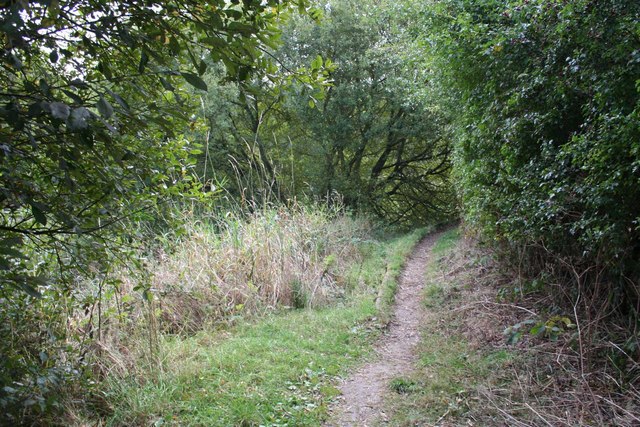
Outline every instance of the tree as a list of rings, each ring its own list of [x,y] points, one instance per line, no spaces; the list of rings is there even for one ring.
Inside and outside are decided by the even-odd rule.
[[[0,312],[3,356],[0,393],[0,407],[9,415],[15,402],[39,402],[44,408],[48,404],[38,378],[49,378],[56,372],[72,372],[73,357],[52,357],[53,352],[65,352],[65,317],[91,301],[75,301],[78,276],[105,278],[121,247],[138,239],[132,222],[154,216],[167,198],[178,196],[198,197],[200,184],[193,176],[194,157],[199,148],[184,136],[198,124],[193,120],[193,94],[208,90],[202,77],[211,63],[223,64],[228,80],[245,80],[256,74],[269,78],[278,72],[264,52],[277,41],[279,17],[295,5],[305,11],[306,1],[247,0],[241,1],[123,1],[85,0],[67,1],[18,1],[0,2],[0,34],[4,43],[0,56],[0,298],[3,302]],[[46,334],[38,334],[38,328],[47,327],[51,354],[45,357],[40,353]],[[6,337],[10,335],[25,338],[17,348]]]
[[[248,78],[253,69],[266,68],[267,61],[262,52],[277,36],[275,20],[279,11],[288,2],[165,2],[158,4],[142,1],[121,2],[117,5],[103,1],[77,1],[62,4],[55,2],[31,3],[16,2],[2,8],[3,33],[8,45],[2,52],[3,81],[1,90],[2,106],[3,167],[2,172],[2,231],[27,236],[55,235],[95,231],[142,207],[138,200],[131,204],[129,197],[140,194],[140,188],[149,187],[146,197],[175,182],[182,158],[181,151],[188,151],[187,144],[175,137],[190,121],[188,94],[181,84],[183,80],[200,91],[208,88],[201,76],[210,61],[224,63],[229,77],[241,80]],[[130,210],[122,207],[123,197],[129,200]],[[167,157],[178,161],[167,168]]]
[[[208,127],[209,142],[204,154],[201,158],[202,168],[210,172],[210,179],[223,179],[226,183],[225,188],[238,200],[249,198],[256,202],[261,199],[272,201],[283,200],[287,191],[280,186],[280,159],[271,157],[278,154],[273,140],[274,133],[280,135],[288,126],[290,118],[282,104],[291,81],[266,82],[259,78],[250,79],[241,83],[225,84],[214,76],[209,76],[214,82],[214,89],[204,97],[203,108]],[[301,70],[297,70],[296,74],[300,75]]]
[[[286,29],[283,36],[284,45],[277,54],[285,64],[296,64],[324,58],[331,59],[334,69],[330,74],[332,87],[318,98],[301,85],[296,95],[289,96],[285,104],[300,128],[294,149],[305,174],[302,178],[308,182],[316,196],[325,197],[334,192],[341,193],[349,206],[362,211],[371,211],[394,222],[432,222],[452,214],[452,194],[448,185],[449,145],[444,129],[444,118],[434,106],[430,92],[424,86],[427,71],[420,68],[420,57],[410,26],[411,20],[415,18],[403,3],[389,2],[362,3],[344,0],[328,2],[325,6],[324,17],[317,26],[300,20]]]

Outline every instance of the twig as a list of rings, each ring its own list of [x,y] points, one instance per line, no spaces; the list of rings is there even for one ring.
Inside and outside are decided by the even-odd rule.
[[[579,359],[581,375],[582,378],[585,379],[584,355],[584,350],[583,346],[581,325],[578,317],[577,308],[578,302],[580,301],[581,293],[579,293],[573,306],[574,315],[576,324],[580,358]]]
[[[478,301],[463,306],[450,311],[454,311],[452,312],[465,310],[475,305],[491,304],[492,305],[501,306],[518,309],[526,312],[534,316],[538,316],[536,313],[524,307],[519,306],[512,304],[497,303],[489,301]]]
[[[501,408],[492,400],[490,394],[485,391],[481,393],[487,400],[489,404],[490,404],[497,410],[508,420],[513,424],[507,424],[513,426],[517,425],[527,427],[533,427],[529,424],[527,424],[517,419],[505,411]],[[510,404],[514,403],[506,399]]]
[[[545,419],[542,415],[531,406],[527,403],[524,403],[525,406],[530,410],[537,416],[547,425],[551,427],[553,427],[553,424],[552,424]]]
[[[439,417],[439,419],[435,422],[434,426],[437,426],[450,412],[450,407],[443,415]]]
[[[636,417],[633,413],[617,404],[611,400],[606,398],[606,397],[598,395],[594,396],[605,401],[611,405],[622,411],[638,422],[640,422],[640,418]]]
[[[527,424],[518,420],[496,405],[491,402],[495,409],[496,409],[507,419],[514,423],[513,425],[518,425],[526,427],[533,427],[529,424]]]
[[[608,343],[612,346],[614,347],[628,358],[630,362],[637,366],[638,364],[639,363],[619,346],[616,344],[610,341]]]

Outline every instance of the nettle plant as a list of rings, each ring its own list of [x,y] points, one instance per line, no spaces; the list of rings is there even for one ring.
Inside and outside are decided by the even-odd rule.
[[[508,344],[517,344],[525,333],[532,337],[537,337],[547,339],[551,341],[557,341],[562,334],[570,330],[574,330],[576,326],[569,317],[556,315],[544,320],[528,319],[507,327],[503,333]]]

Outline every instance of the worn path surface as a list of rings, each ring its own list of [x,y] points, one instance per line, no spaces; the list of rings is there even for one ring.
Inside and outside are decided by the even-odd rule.
[[[389,381],[413,370],[417,357],[414,350],[420,339],[419,331],[423,313],[421,302],[425,276],[425,270],[434,242],[439,238],[441,233],[435,233],[427,237],[420,242],[407,262],[401,274],[392,318],[388,331],[380,340],[376,346],[376,358],[363,366],[343,382],[339,388],[343,394],[333,410],[334,416],[327,426],[343,427],[347,426],[370,427],[375,421],[384,422],[387,417],[382,410],[383,397],[389,391]]]

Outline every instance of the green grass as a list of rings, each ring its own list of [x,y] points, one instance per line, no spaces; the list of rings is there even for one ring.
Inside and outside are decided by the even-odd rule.
[[[149,379],[113,380],[104,392],[112,410],[107,425],[191,425],[214,426],[318,426],[327,417],[327,403],[339,393],[334,386],[336,377],[344,374],[370,352],[372,343],[380,331],[380,319],[386,315],[397,278],[405,258],[424,234],[423,230],[385,243],[370,243],[367,256],[361,265],[355,266],[352,275],[361,285],[343,305],[321,309],[292,310],[273,314],[266,318],[241,324],[227,331],[217,332],[201,332],[190,338],[166,338],[162,344],[162,370]],[[378,305],[380,295],[389,301]]]
[[[420,345],[421,356],[416,374],[402,379],[405,383],[412,384],[411,393],[393,396],[390,400],[393,414],[391,425],[398,426],[431,425],[435,423],[445,414],[449,417],[458,417],[462,419],[469,410],[467,396],[473,393],[476,387],[488,377],[492,371],[502,369],[511,356],[505,351],[486,353],[471,350],[463,337],[440,332],[436,330],[427,330]]]
[[[188,339],[173,339],[165,343],[164,374],[160,374],[157,380],[139,387],[136,383],[121,384],[120,398],[124,404],[118,409],[111,420],[112,424],[140,423],[145,420],[186,425],[272,425],[288,423],[292,425],[315,425],[324,414],[327,399],[332,393],[329,379],[337,375],[367,352],[372,330],[361,325],[376,314],[373,300],[369,299],[349,307],[315,310],[292,311],[285,314],[274,315],[257,323],[243,325],[230,332],[228,337],[211,337],[205,332]]]
[[[428,308],[432,308],[437,307],[443,303],[445,299],[446,295],[444,287],[438,283],[427,283],[424,290],[424,295],[423,304]]]
[[[452,250],[457,244],[460,239],[460,231],[458,227],[455,227],[445,232],[438,240],[433,247],[432,252],[435,255],[441,255],[447,252]]]
[[[370,277],[370,283],[375,283],[375,281],[381,281],[377,287],[370,285],[370,289],[378,289],[377,304],[380,314],[382,322],[386,324],[390,319],[391,307],[393,304],[398,282],[398,278],[407,256],[411,253],[416,244],[427,234],[428,229],[419,229],[410,234],[394,240],[392,246],[381,252],[378,252],[377,256],[368,258],[364,269]],[[384,261],[385,267],[384,272],[380,267]]]

